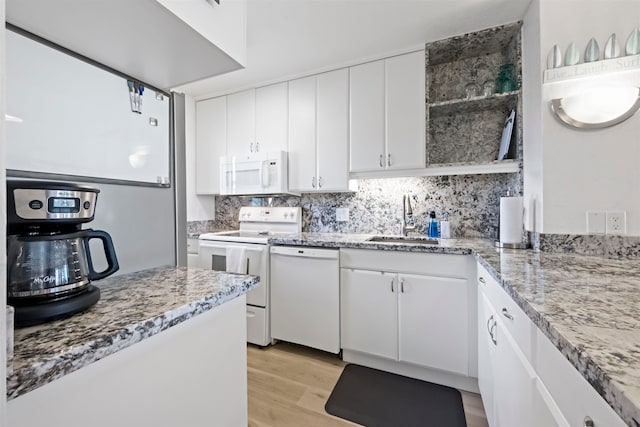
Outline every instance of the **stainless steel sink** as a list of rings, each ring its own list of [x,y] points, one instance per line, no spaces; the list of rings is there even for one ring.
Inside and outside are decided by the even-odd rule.
[[[366,240],[370,242],[393,243],[416,244],[433,245],[437,245],[439,242],[435,239],[416,237],[387,236],[375,236]]]

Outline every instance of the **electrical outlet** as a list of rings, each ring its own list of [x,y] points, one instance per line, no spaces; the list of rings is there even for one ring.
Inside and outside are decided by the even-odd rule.
[[[606,212],[606,234],[622,235],[626,234],[626,211],[619,211],[617,212]]]
[[[586,215],[587,217],[587,233],[592,234],[605,234],[606,230],[606,219],[605,212],[601,211],[587,211]]]
[[[349,218],[349,209],[347,208],[336,208],[336,221],[339,222],[348,222]]]

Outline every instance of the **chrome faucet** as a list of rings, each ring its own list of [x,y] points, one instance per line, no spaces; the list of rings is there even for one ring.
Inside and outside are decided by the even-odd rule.
[[[403,208],[402,223],[402,227],[401,234],[406,237],[410,231],[414,231],[416,228],[413,218],[413,214],[409,196],[405,194],[403,197]],[[407,218],[411,224],[412,225],[407,225]]]

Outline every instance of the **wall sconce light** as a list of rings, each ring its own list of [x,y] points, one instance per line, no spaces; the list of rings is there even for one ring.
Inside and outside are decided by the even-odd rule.
[[[578,94],[551,100],[551,109],[562,122],[569,126],[582,129],[599,129],[616,125],[630,118],[640,107],[640,87],[595,87]]]

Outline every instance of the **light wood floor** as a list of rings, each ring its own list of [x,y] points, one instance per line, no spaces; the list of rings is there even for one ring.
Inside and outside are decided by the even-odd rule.
[[[358,425],[325,413],[324,406],[345,365],[337,356],[301,346],[285,343],[279,343],[264,349],[248,344],[248,389],[249,427],[285,427],[355,426]],[[468,427],[488,427],[480,396],[475,394],[461,391]]]

